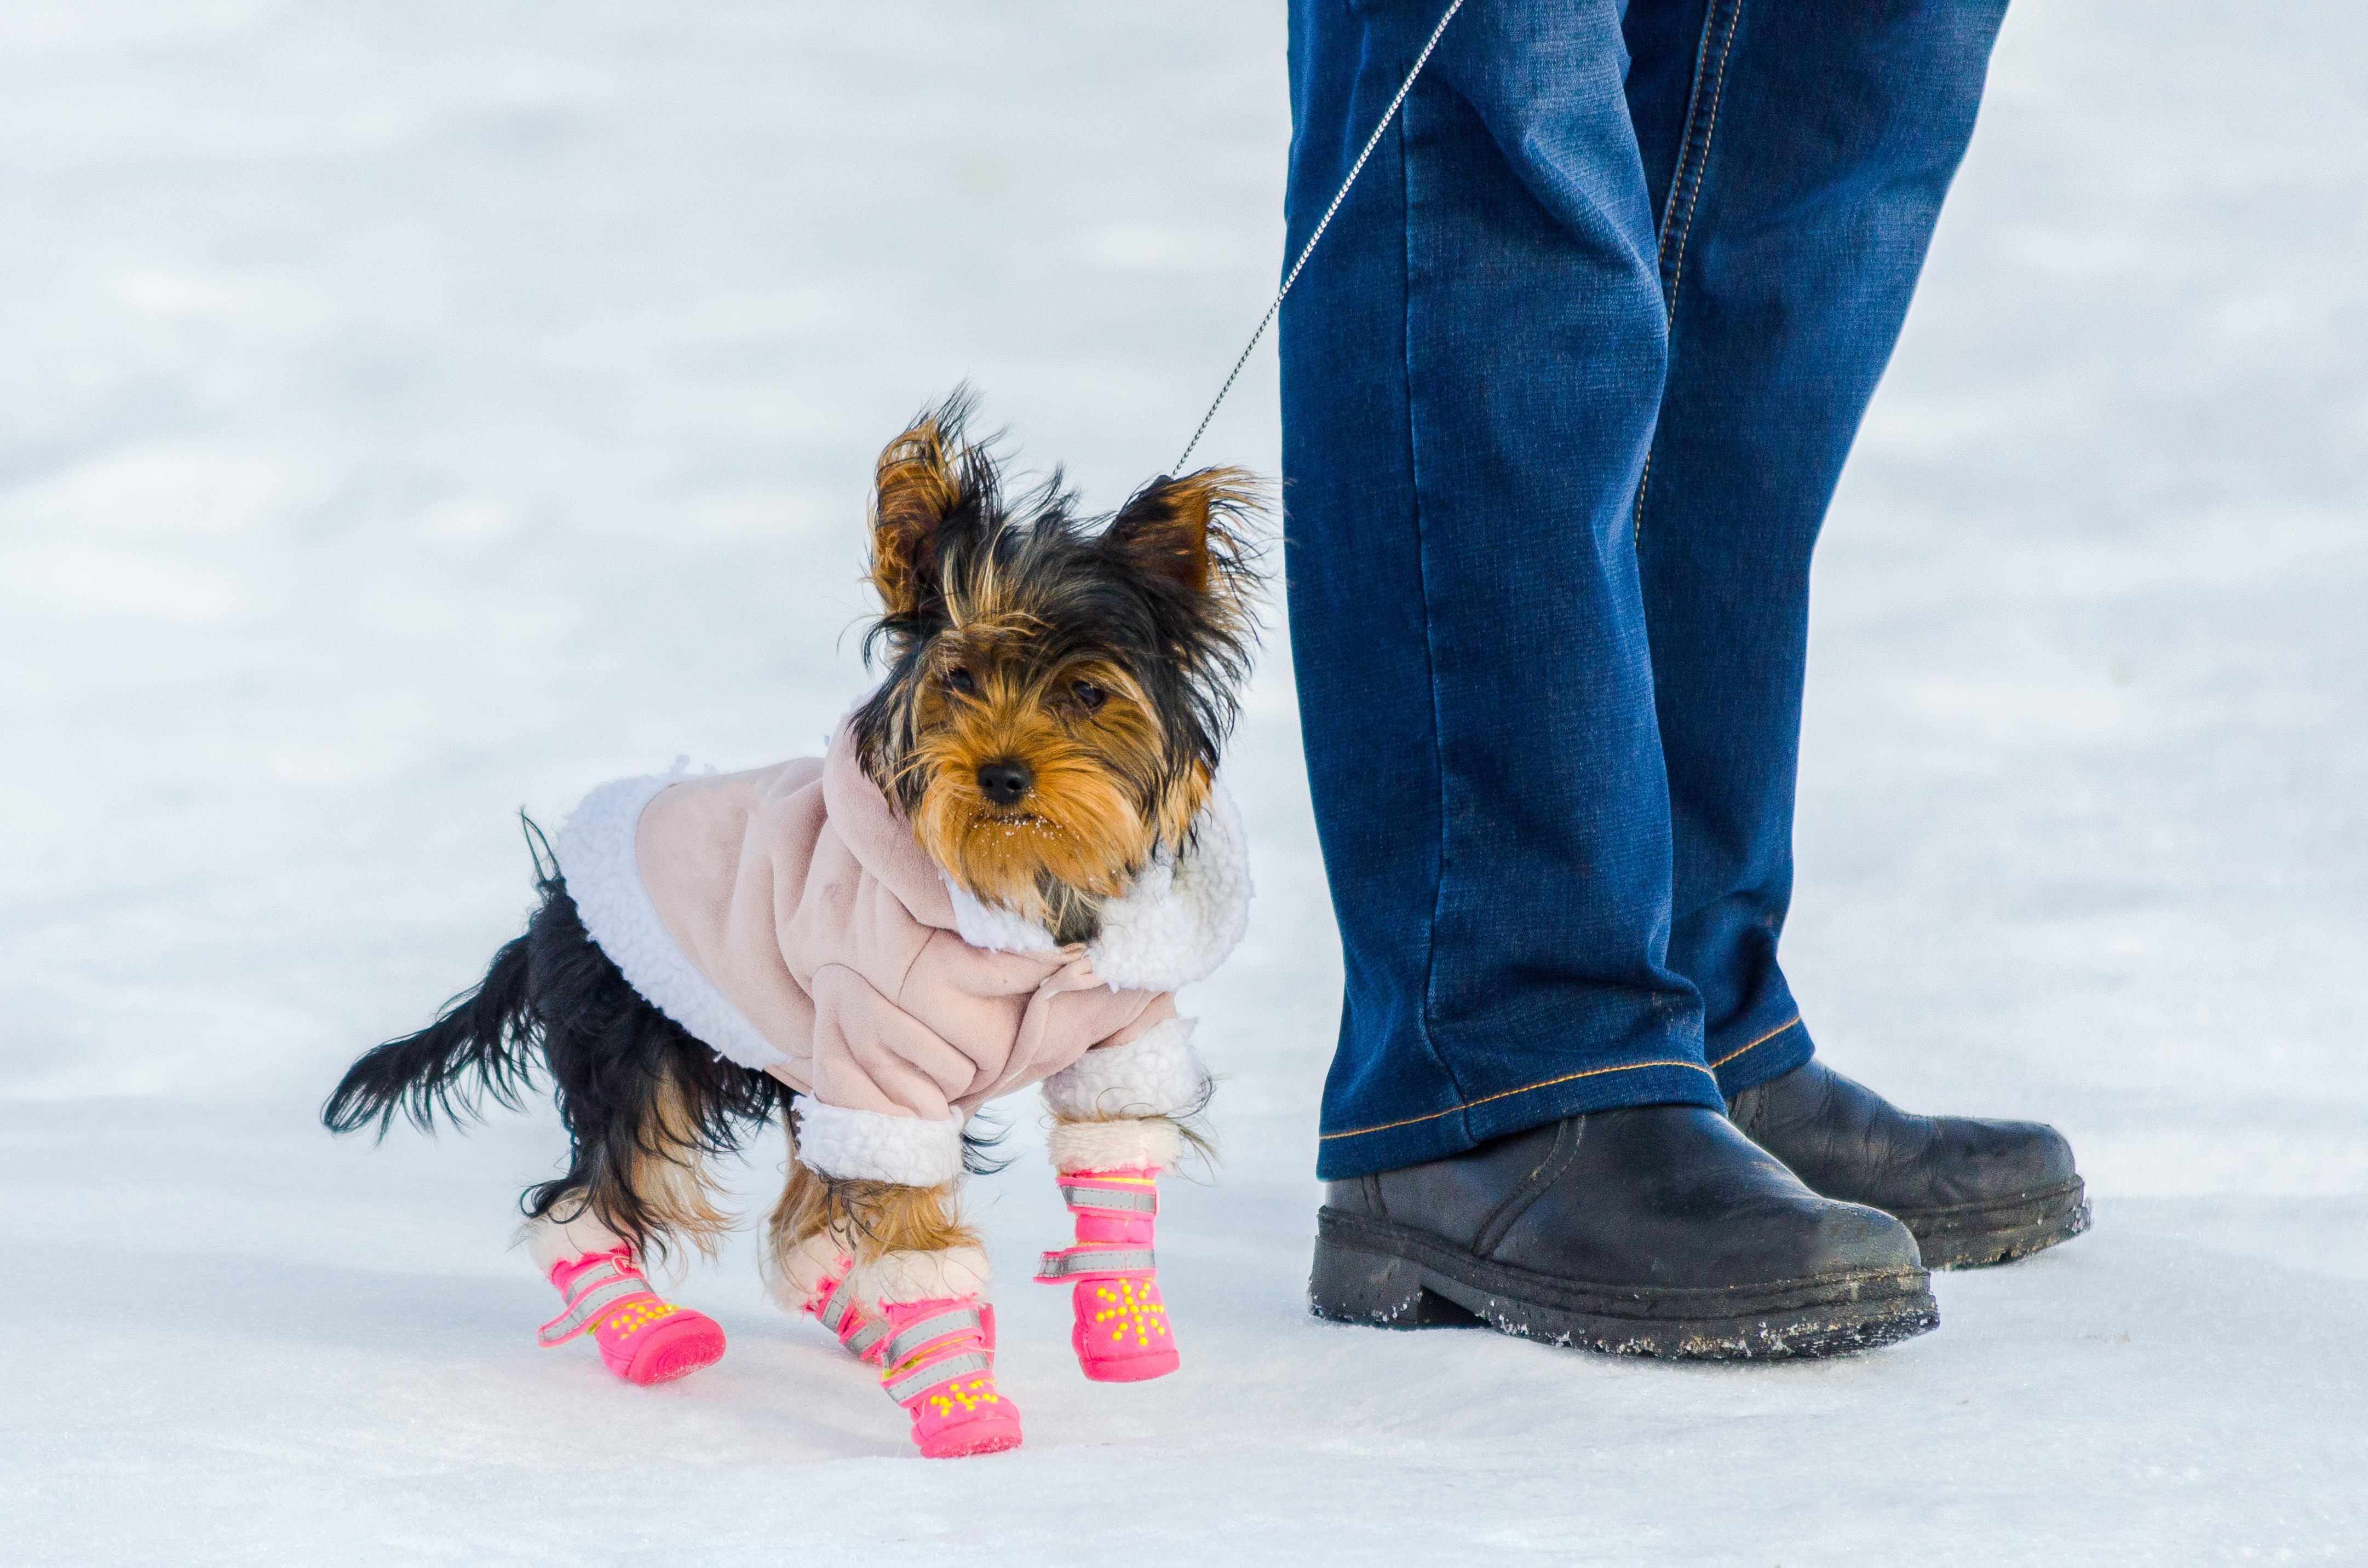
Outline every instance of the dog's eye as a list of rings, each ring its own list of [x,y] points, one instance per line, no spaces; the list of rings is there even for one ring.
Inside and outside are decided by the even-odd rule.
[[[1107,693],[1101,688],[1088,682],[1077,682],[1073,687],[1073,693],[1076,700],[1089,712],[1097,710],[1102,707],[1107,699]]]
[[[974,679],[966,667],[956,666],[944,675],[944,684],[951,689],[964,696],[975,695],[976,689]]]

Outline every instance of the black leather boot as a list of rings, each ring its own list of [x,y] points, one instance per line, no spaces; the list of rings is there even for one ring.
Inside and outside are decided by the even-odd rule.
[[[2043,1124],[1911,1115],[1814,1060],[1780,1077],[1745,1091],[1729,1102],[1729,1113],[1742,1132],[1790,1167],[1809,1187],[1827,1197],[1883,1210],[1901,1220],[1916,1236],[1926,1267],[1974,1267],[2005,1262],[2069,1239],[2089,1228],[2091,1217],[2069,1144],[2055,1130]]]
[[[1608,1352],[1713,1359],[1818,1356],[1888,1344],[1936,1326],[1938,1313],[1914,1240],[1898,1221],[1874,1210],[1820,1198],[1713,1109],[1652,1105],[1575,1116],[1446,1159],[1326,1186],[1309,1297],[1314,1312],[1329,1319],[1405,1328],[1484,1322],[1504,1332]]]

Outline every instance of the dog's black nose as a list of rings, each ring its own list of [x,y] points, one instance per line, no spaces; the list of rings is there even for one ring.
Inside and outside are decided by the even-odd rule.
[[[979,787],[990,801],[997,805],[1009,806],[1019,803],[1029,792],[1032,785],[1032,773],[1023,763],[1007,757],[979,767],[977,777]]]

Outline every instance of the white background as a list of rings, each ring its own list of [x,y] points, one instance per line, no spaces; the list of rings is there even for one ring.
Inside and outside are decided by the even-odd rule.
[[[2360,515],[2368,437],[2368,12],[2335,1],[2033,0],[2009,18],[1983,122],[1820,556],[1790,971],[1827,1060],[1913,1107],[2049,1119],[2072,1136],[2097,1202],[2094,1234],[2009,1269],[1941,1277],[1939,1333],[1850,1361],[1686,1369],[1560,1352],[1478,1331],[1391,1335],[1304,1317],[1315,1102],[1337,1016],[1338,957],[1300,770],[1286,650],[1274,635],[1234,756],[1261,892],[1246,949],[1187,1000],[1223,1085],[1217,1182],[1173,1190],[1160,1241],[1186,1370],[1139,1389],[1087,1385],[1065,1349],[1065,1301],[1024,1278],[1064,1220],[1035,1155],[973,1188],[1002,1274],[1003,1382],[1030,1424],[1017,1455],[925,1465],[867,1372],[761,1301],[746,1245],[679,1288],[733,1336],[723,1364],[654,1392],[530,1341],[553,1301],[507,1242],[513,1195],[560,1151],[548,1110],[458,1137],[332,1142],[310,1119],[347,1061],[473,979],[528,903],[517,809],[553,821],[593,782],[690,757],[732,767],[808,751],[859,689],[860,524],[869,460],[911,410],[968,376],[1032,462],[1065,461],[1100,505],[1169,463],[1272,288],[1286,124],[1280,6],[560,0],[8,0],[0,9],[0,1562],[31,1563],[1967,1562],[2356,1558],[2368,1528],[2363,851],[2368,851],[2368,543]],[[1276,467],[1272,359],[1260,353],[1203,453]],[[779,1176],[772,1145],[743,1175],[752,1206]]]

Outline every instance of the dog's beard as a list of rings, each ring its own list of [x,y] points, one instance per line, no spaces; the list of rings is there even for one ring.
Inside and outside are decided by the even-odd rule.
[[[954,881],[979,900],[1040,925],[1064,944],[1090,940],[1098,932],[1100,905],[1121,893],[1153,851],[1155,836],[1124,785],[1097,767],[1064,766],[1037,772],[1030,796],[1014,807],[996,807],[950,769],[936,774],[914,813],[915,835],[921,847]]]

